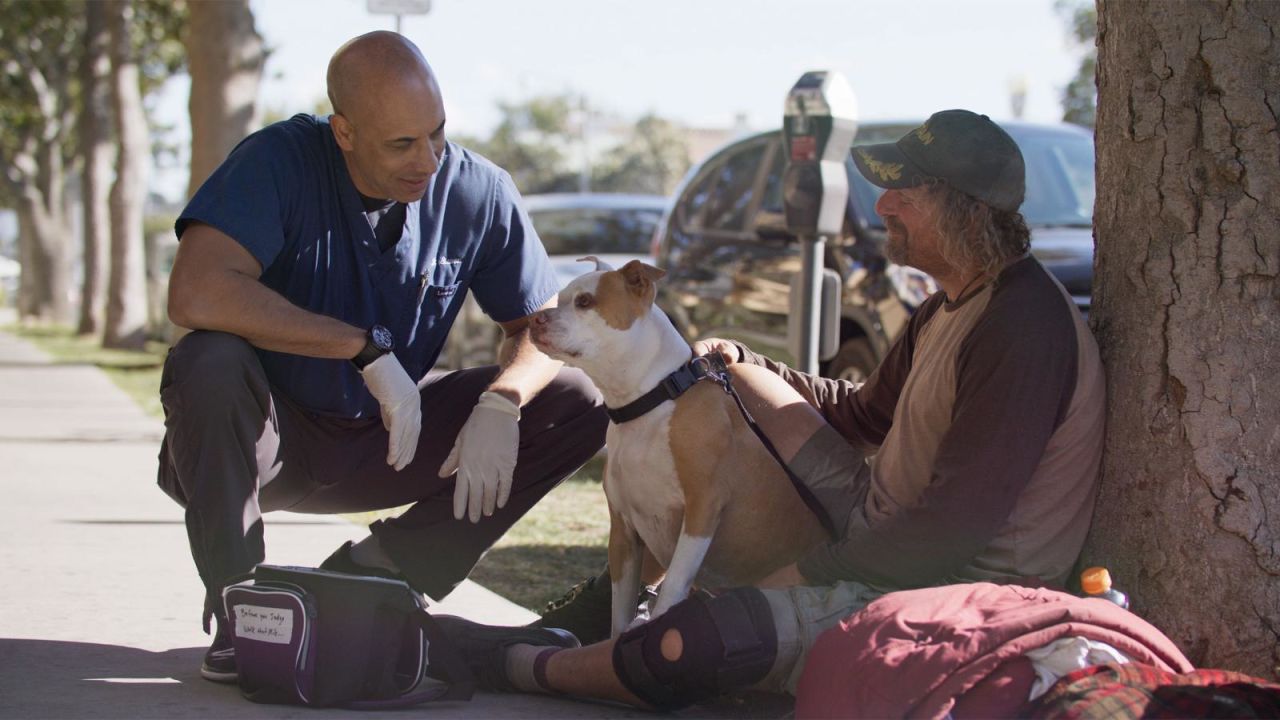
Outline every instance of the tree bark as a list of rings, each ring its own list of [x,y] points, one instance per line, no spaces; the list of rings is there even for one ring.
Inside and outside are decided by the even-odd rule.
[[[191,197],[236,144],[255,128],[256,122],[256,100],[267,53],[262,39],[256,30],[248,0],[225,0],[218,2],[194,2],[189,4],[189,18],[183,40],[187,51],[191,85],[189,107],[192,135],[190,177],[187,196]]]
[[[111,109],[109,91],[110,58],[108,52],[109,33],[106,24],[105,8],[101,2],[88,2],[86,6],[86,29],[80,70],[82,100],[79,120],[80,144],[83,167],[82,177],[83,273],[78,329],[78,334],[94,334],[101,330],[109,255],[110,220],[108,197],[111,179],[113,152],[111,141]]]
[[[64,120],[62,110],[66,98],[58,94],[66,89],[57,81],[50,83],[43,72],[36,68],[26,68],[25,77],[35,97],[34,109],[40,116],[40,123],[21,130],[10,129],[17,137],[9,153],[0,149],[0,170],[3,174],[4,195],[13,205],[19,220],[19,260],[22,266],[19,285],[17,309],[20,318],[48,322],[65,322],[70,320],[70,254],[64,186],[64,161],[60,140]]]
[[[43,196],[35,192],[26,192],[19,196],[16,208],[19,232],[19,260],[22,265],[17,306],[20,319],[42,322],[58,322],[67,320],[68,305],[66,294],[68,287],[65,270],[66,258],[55,238],[65,237],[65,228],[45,205]]]
[[[146,295],[143,232],[143,213],[147,181],[149,138],[139,84],[139,70],[129,37],[129,26],[133,12],[130,0],[108,0],[105,4],[110,38],[111,75],[111,100],[118,141],[115,183],[110,192],[111,257],[103,343],[104,347],[137,349],[143,347],[146,337]]]
[[[20,153],[15,161],[23,178],[16,191],[20,234],[19,242],[22,267],[19,296],[19,316],[44,322],[69,322],[71,313],[70,294],[71,285],[69,241],[69,225],[65,212],[63,158],[56,131],[50,137],[33,138],[30,146],[33,151]]]
[[[1280,3],[1235,1],[1099,0],[1097,257],[1092,318],[1108,374],[1109,414],[1101,493],[1085,560],[1110,566],[1118,586],[1131,594],[1136,612],[1167,633],[1197,665],[1224,667],[1275,679],[1280,655],[1280,386],[1280,148],[1276,141],[1280,91]]]

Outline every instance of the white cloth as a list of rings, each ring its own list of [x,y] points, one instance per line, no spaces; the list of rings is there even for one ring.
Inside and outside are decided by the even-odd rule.
[[[1026,652],[1025,656],[1030,660],[1037,676],[1030,693],[1029,700],[1033,700],[1046,692],[1062,677],[1072,672],[1089,666],[1107,663],[1125,664],[1131,661],[1128,656],[1108,644],[1077,636],[1059,639],[1045,646]]]

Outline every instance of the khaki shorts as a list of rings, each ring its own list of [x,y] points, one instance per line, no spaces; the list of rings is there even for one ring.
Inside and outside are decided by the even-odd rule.
[[[885,593],[855,581],[843,581],[830,586],[799,586],[783,589],[762,589],[772,611],[778,642],[777,656],[772,671],[756,686],[762,689],[794,693],[808,653],[819,635]],[[865,455],[853,447],[833,428],[823,424],[788,463],[793,472],[802,479],[831,517],[838,533],[843,534],[856,506],[865,495],[856,490],[870,480]]]
[[[819,635],[879,597],[885,593],[854,581],[843,581],[831,586],[798,586],[782,589],[761,589],[771,608],[777,637],[777,654],[773,667],[767,676],[755,686],[760,689],[794,694],[809,651]]]

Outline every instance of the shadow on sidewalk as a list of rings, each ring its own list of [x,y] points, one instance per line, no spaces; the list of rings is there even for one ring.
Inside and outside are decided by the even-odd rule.
[[[77,718],[124,717],[141,718],[216,717],[258,718],[281,717],[280,709],[254,705],[242,700],[236,687],[205,682],[197,673],[205,647],[152,652],[135,648],[77,642],[0,638],[0,717],[44,717]]]
[[[61,718],[89,718],[122,717],[143,719],[194,718],[278,718],[313,717],[315,711],[293,706],[255,704],[242,699],[236,686],[205,682],[197,673],[205,647],[184,648],[155,652],[129,647],[79,642],[0,638],[0,718],[56,717]],[[498,717],[519,718],[542,717],[656,717],[652,713],[608,705],[539,696],[520,696],[479,693],[472,703],[424,705],[444,717]],[[795,704],[791,697],[744,692],[676,712],[675,717],[731,719],[788,717]],[[405,711],[361,712],[329,709],[326,717],[405,717]]]

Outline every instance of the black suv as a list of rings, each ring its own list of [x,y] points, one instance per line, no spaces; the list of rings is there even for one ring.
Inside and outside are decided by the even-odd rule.
[[[668,274],[660,286],[659,303],[687,339],[716,336],[740,339],[759,351],[786,363],[794,362],[787,341],[790,283],[800,267],[801,248],[784,225],[781,178],[785,164],[780,130],[743,138],[721,149],[687,175],[654,236],[655,258]],[[825,376],[861,381],[875,368],[916,307],[937,288],[932,279],[916,270],[887,262],[882,251],[885,238],[883,223],[873,209],[881,190],[867,182],[849,160],[846,165],[850,189],[843,234],[826,245],[825,266],[837,272],[842,282],[840,347],[819,369]],[[1068,290],[1083,313],[1089,308],[1093,247],[1091,230],[1094,195],[1094,151],[1091,133],[1075,126],[1001,123],[1022,149],[1026,165],[1026,199],[1020,209],[1032,231],[1032,251]],[[853,144],[895,141],[920,123],[862,123]]]

